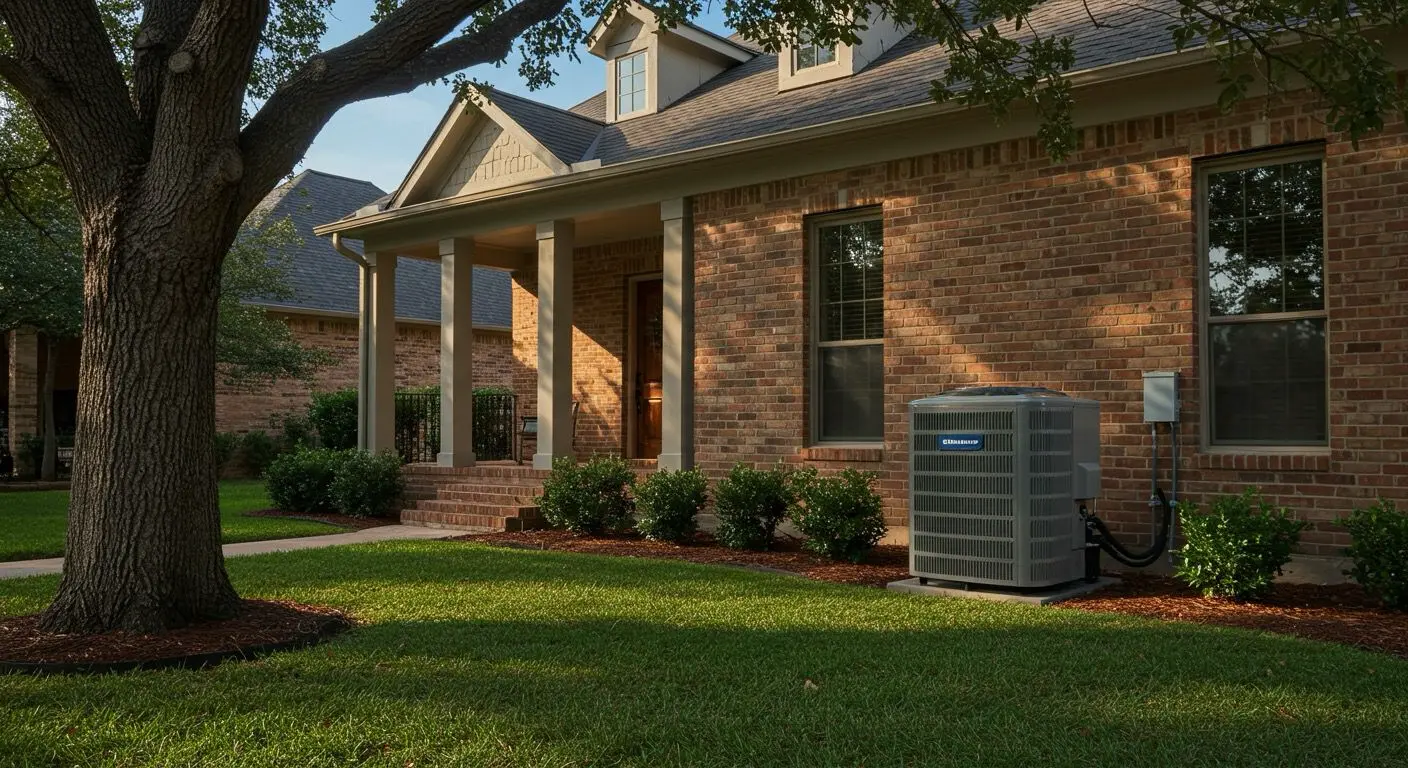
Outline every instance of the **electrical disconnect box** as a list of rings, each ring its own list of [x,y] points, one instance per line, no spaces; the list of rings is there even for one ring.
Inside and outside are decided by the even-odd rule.
[[[1176,423],[1179,419],[1178,392],[1178,372],[1147,372],[1143,374],[1144,396],[1144,423]]]

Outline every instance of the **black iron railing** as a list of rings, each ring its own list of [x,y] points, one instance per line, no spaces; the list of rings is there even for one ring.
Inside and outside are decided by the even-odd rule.
[[[396,394],[395,415],[395,441],[396,449],[404,463],[435,462],[440,446],[440,397],[438,392],[401,392]],[[472,444],[477,460],[499,460],[512,458],[512,453],[516,414],[516,399],[513,394],[477,393],[474,397],[472,427],[473,431]]]

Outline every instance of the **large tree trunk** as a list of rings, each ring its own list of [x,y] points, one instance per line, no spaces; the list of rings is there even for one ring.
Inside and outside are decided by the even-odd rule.
[[[41,410],[43,417],[43,455],[40,474],[41,479],[45,481],[54,481],[57,475],[57,439],[53,400],[54,386],[57,364],[57,344],[53,338],[46,334],[45,339],[46,362],[41,392]]]
[[[214,341],[217,316],[220,264],[234,234],[229,207],[174,204],[162,216],[152,212],[162,206],[115,205],[111,213],[88,218],[85,229],[85,302],[72,493],[64,573],[58,595],[42,618],[43,627],[56,632],[91,633],[116,629],[155,632],[195,622],[233,616],[240,603],[224,569],[214,459]]]

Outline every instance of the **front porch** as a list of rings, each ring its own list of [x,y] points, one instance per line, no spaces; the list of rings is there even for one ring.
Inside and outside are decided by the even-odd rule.
[[[523,446],[532,470],[546,471],[556,459],[609,453],[673,470],[693,466],[693,254],[689,200],[678,199],[484,231],[433,218],[408,231],[367,239],[364,258],[359,446],[376,452],[395,448],[395,348],[396,256],[438,261],[441,269],[439,448],[434,465],[446,470],[484,469],[462,475],[481,485],[503,484],[476,497],[417,498],[413,515],[432,512],[509,520],[528,519],[527,505],[514,502],[537,494],[521,490],[542,477],[518,466],[479,466],[472,437],[474,348],[471,330],[473,266],[503,270],[513,274],[514,391],[520,415],[536,418],[536,435]],[[449,501],[481,502],[483,509],[450,509]],[[414,467],[416,477],[435,476],[425,468]],[[491,527],[485,519],[465,523]]]

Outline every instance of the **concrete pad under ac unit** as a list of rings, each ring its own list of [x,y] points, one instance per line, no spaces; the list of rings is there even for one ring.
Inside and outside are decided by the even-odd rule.
[[[1079,581],[1034,591],[1016,591],[930,579],[923,585],[917,577],[889,583],[886,588],[893,591],[940,597],[952,597],[1034,605],[1048,605],[1081,596],[1118,582],[1118,578],[1104,577],[1093,583]]]

